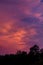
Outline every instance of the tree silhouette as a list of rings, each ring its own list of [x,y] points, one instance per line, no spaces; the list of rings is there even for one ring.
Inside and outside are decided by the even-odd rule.
[[[19,50],[19,52],[18,50],[16,54],[18,55],[23,53]]]
[[[30,48],[30,50],[29,54],[31,55],[35,55],[39,53],[39,46],[38,45],[34,45],[34,46]]]
[[[35,62],[39,60],[39,46],[37,45],[35,45],[31,47],[30,50],[29,55],[28,53],[29,58],[29,62],[30,64]]]
[[[38,45],[35,45],[30,48],[30,51],[27,55],[27,52],[23,51],[17,51],[17,53],[15,54],[11,54],[3,56],[0,55],[0,65],[7,65],[5,64],[10,65],[43,65],[43,49],[40,50]]]
[[[43,53],[43,47],[41,50],[40,48],[40,53]]]
[[[40,50],[40,56],[42,60],[43,58],[43,48],[41,49]]]

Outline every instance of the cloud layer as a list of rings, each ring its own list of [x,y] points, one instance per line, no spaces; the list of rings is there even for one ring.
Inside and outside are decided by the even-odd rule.
[[[18,50],[20,50],[24,51],[22,50],[29,51],[29,49],[32,45],[37,44],[40,46],[41,49],[43,46],[43,1],[41,0],[0,0],[0,54],[7,54],[14,53]]]

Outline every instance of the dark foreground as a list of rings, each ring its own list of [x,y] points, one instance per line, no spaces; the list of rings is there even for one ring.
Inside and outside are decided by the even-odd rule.
[[[30,48],[30,52],[27,54],[24,50],[23,52],[19,51],[14,55],[13,54],[2,56],[0,56],[0,65],[43,65],[43,49],[40,50],[38,46],[36,45],[34,45],[34,46]]]

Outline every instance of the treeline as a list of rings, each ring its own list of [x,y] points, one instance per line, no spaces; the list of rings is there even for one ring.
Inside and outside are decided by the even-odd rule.
[[[39,46],[35,45],[34,46],[30,48],[30,52],[27,54],[28,53],[24,51],[20,52],[22,51],[17,51],[17,53],[15,55],[13,54],[2,56],[0,54],[0,65],[43,65],[43,49],[39,49]]]

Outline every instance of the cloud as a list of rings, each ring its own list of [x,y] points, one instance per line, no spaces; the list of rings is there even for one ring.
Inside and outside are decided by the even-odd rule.
[[[34,24],[38,24],[39,20],[39,19],[35,17],[29,16],[30,17],[26,17],[21,20],[23,22],[27,24],[28,25]]]
[[[40,1],[43,2],[43,0]]]
[[[14,33],[14,32],[8,35],[4,35],[0,37],[0,40],[2,40],[5,44],[4,44],[7,48],[9,48],[9,46],[12,48],[13,47],[14,49],[18,49],[18,50],[26,50],[26,48],[28,49],[30,47],[28,46],[29,44],[25,44],[29,42],[30,37],[32,37],[37,34],[36,32],[35,29],[29,29],[29,31],[28,30],[27,31],[22,29],[18,30],[17,32]],[[3,43],[1,43],[1,46]],[[7,41],[5,42],[5,41]],[[11,46],[12,46],[12,47]],[[14,47],[13,47],[14,46]]]
[[[1,53],[2,54],[10,53],[14,53],[18,50],[24,50],[28,51],[31,46],[35,44],[39,44],[39,45],[43,46],[43,15],[42,17],[43,9],[43,4],[39,1],[41,0],[0,0],[0,47],[1,45],[0,49],[2,46],[3,49]],[[5,50],[6,48],[6,52]]]

